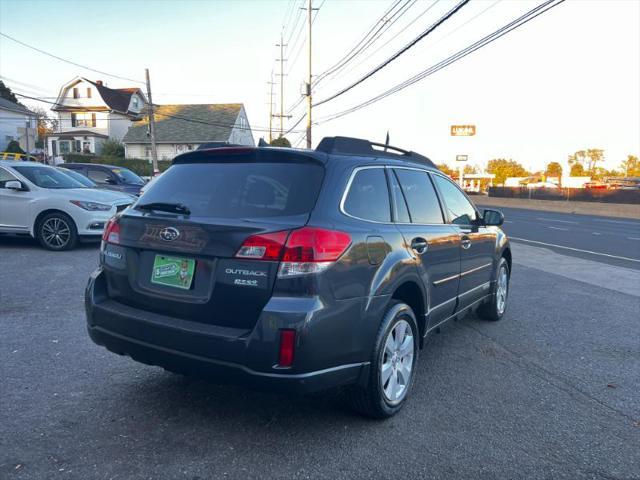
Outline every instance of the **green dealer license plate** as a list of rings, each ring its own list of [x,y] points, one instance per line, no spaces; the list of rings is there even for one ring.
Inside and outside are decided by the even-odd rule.
[[[192,283],[195,267],[195,260],[183,258],[165,256],[156,254],[154,262],[151,283],[158,284],[183,289],[190,289]]]

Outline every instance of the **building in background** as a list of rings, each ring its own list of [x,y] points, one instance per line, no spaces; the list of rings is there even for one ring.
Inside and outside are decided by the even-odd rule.
[[[212,142],[221,142],[240,145],[255,146],[254,140],[243,104],[178,104],[156,106],[154,110],[157,153],[159,160],[172,160],[175,156],[188,151],[197,149],[201,144]],[[125,147],[125,157],[132,158],[151,159],[151,140],[149,135],[148,122],[146,118],[130,127],[123,139]]]
[[[35,143],[37,139],[37,121],[36,114],[20,104],[11,101],[4,98],[0,98],[0,152],[4,151],[12,140],[18,141],[22,150],[27,151],[33,151],[35,148]]]
[[[58,114],[58,132],[48,136],[47,143],[48,154],[55,157],[69,153],[100,154],[103,142],[108,139],[121,141],[131,125],[142,118],[146,103],[146,98],[140,88],[136,87],[112,89],[99,80],[93,81],[83,77],[77,77],[62,86],[53,110]]]

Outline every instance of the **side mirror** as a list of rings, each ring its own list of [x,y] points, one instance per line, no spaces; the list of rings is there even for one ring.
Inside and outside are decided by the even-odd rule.
[[[16,180],[10,180],[12,181],[7,181],[5,184],[5,188],[10,190],[19,191],[24,191],[28,190],[20,181]]]
[[[504,216],[501,211],[489,209],[485,209],[483,213],[483,220],[486,226],[501,226],[504,222]]]
[[[115,185],[117,182],[112,178],[106,178],[105,181],[105,183],[112,185]]]

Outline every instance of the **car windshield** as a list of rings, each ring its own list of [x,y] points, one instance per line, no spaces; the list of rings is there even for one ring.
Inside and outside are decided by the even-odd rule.
[[[124,183],[131,184],[142,185],[145,183],[143,179],[131,171],[127,169],[123,168],[116,168],[111,171],[116,174]]]
[[[14,169],[38,187],[52,189],[63,189],[86,188],[84,185],[68,175],[50,166],[13,166]]]
[[[69,176],[80,183],[87,188],[93,188],[97,187],[97,184],[88,178],[81,174],[72,170],[64,168],[58,168],[58,170],[65,174]]]

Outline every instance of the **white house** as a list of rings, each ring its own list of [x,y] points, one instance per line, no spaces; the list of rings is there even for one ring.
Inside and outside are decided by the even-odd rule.
[[[156,143],[159,160],[172,160],[176,155],[198,148],[201,144],[213,142],[221,142],[241,145],[254,146],[254,140],[243,104],[180,104],[178,105],[160,105],[154,107]],[[136,158],[151,159],[151,145],[148,122],[146,118],[130,127],[123,139],[125,146],[125,154],[127,158]]]
[[[140,88],[136,87],[115,89],[107,87],[101,80],[93,81],[83,77],[76,77],[62,87],[52,110],[58,113],[59,131],[47,137],[47,150],[49,155],[56,156],[71,152],[93,154],[100,154],[103,142],[107,139],[122,140],[132,123],[140,119],[147,101]]]
[[[24,150],[33,151],[37,137],[37,121],[35,113],[30,111],[24,106],[6,99],[0,97],[0,152],[4,151],[9,143],[13,140],[19,141],[20,147]]]

